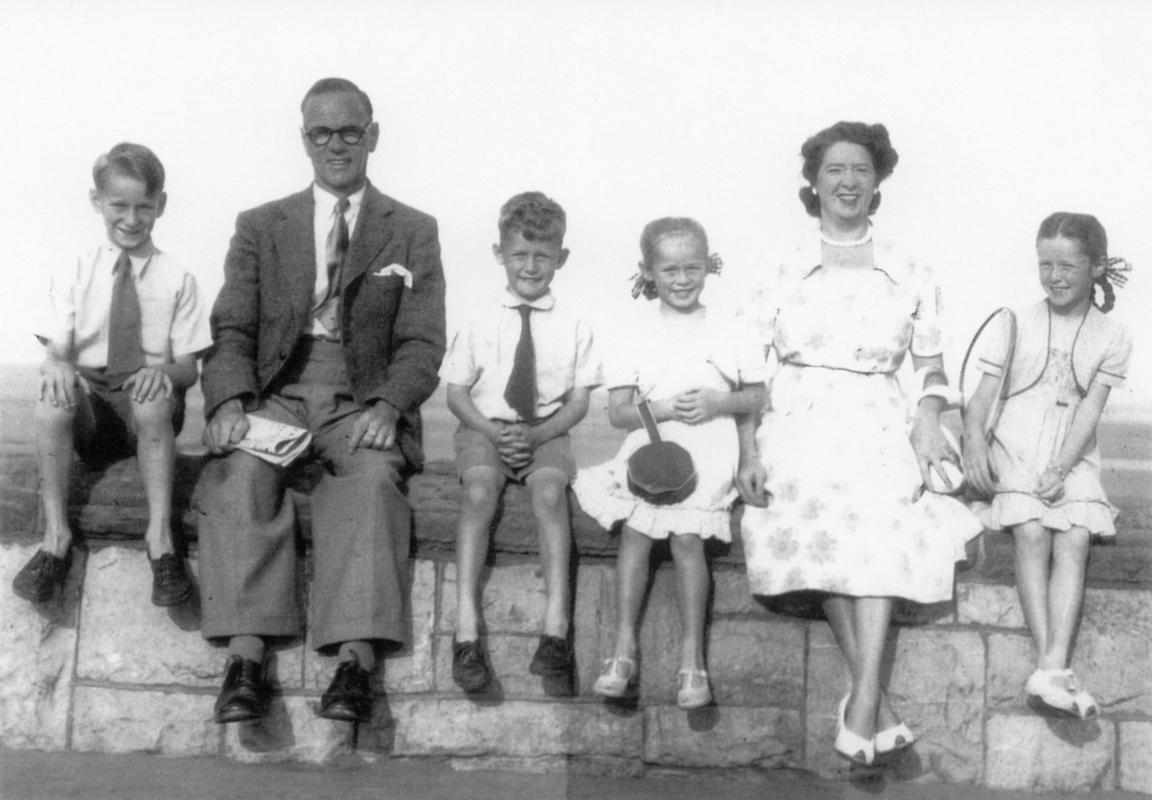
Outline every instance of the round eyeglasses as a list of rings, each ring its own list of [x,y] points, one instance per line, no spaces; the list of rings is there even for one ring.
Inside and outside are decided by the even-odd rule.
[[[317,127],[302,131],[312,144],[319,146],[328,144],[333,135],[337,135],[345,144],[351,145],[358,144],[366,134],[366,129],[358,126],[347,126],[335,130],[325,127]]]

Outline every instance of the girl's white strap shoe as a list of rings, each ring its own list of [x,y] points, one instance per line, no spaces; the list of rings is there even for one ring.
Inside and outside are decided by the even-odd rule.
[[[678,707],[685,709],[699,708],[709,704],[712,700],[712,695],[709,687],[708,674],[706,670],[689,669],[681,669],[678,673],[678,682],[677,703]]]
[[[1072,669],[1037,669],[1027,680],[1025,687],[1030,703],[1037,704],[1085,720],[1095,718],[1099,712],[1098,705],[1092,696],[1080,687]]]
[[[834,747],[839,755],[854,763],[864,765],[872,765],[875,759],[875,737],[867,739],[854,733],[848,729],[845,721],[846,707],[851,697],[850,693],[842,699],[838,707],[837,732]]]
[[[612,698],[620,698],[625,696],[636,673],[636,666],[633,659],[626,657],[619,656],[604,660],[605,669],[593,685],[593,692],[601,696]]]

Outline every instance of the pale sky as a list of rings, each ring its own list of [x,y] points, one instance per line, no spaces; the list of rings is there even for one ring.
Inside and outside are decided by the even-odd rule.
[[[909,243],[935,270],[945,296],[952,372],[975,325],[991,308],[1039,299],[1033,238],[1040,220],[1055,209],[1095,213],[1107,227],[1112,251],[1137,265],[1113,313],[1133,326],[1141,355],[1128,388],[1114,394],[1113,407],[1152,410],[1152,232],[1142,194],[1152,186],[1152,2],[1130,1],[767,2],[763,0],[538,2],[299,2],[13,0],[6,4],[0,38],[0,94],[8,126],[3,162],[9,186],[0,196],[8,262],[0,302],[0,344],[5,361],[36,360],[31,317],[48,266],[97,244],[104,232],[87,199],[92,161],[121,139],[152,146],[168,168],[168,210],[155,229],[156,243],[195,272],[208,299],[214,298],[237,212],[306,187],[312,177],[299,138],[299,98],[315,79],[336,74],[356,81],[372,97],[383,133],[368,173],[379,189],[438,218],[453,321],[476,293],[498,289],[503,275],[490,255],[499,205],[518,190],[543,189],[568,209],[570,259],[554,286],[604,326],[622,323],[635,306],[627,295],[642,226],[659,215],[692,215],[704,224],[727,269],[710,283],[704,298],[724,307],[766,266],[769,254],[808,221],[798,200],[800,145],[809,134],[842,118],[886,123],[901,159],[874,220]]]

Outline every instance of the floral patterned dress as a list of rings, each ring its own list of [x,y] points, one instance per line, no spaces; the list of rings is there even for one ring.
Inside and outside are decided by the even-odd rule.
[[[627,460],[632,453],[650,440],[644,427],[628,433],[618,454],[609,462],[580,471],[572,486],[582,509],[607,529],[622,520],[632,528],[654,539],[665,539],[674,534],[693,534],[726,542],[731,540],[730,508],[737,496],[734,486],[739,450],[735,421],[731,416],[721,416],[693,426],[671,419],[659,423],[660,438],[681,444],[691,455],[698,479],[694,493],[678,504],[655,506],[633,495],[627,487]],[[743,384],[764,383],[764,358],[751,329],[712,313],[706,307],[691,315],[665,311],[656,303],[640,311],[641,319],[629,335],[613,342],[605,357],[605,386],[609,389],[634,385],[640,396],[652,400],[663,399],[697,387],[731,391]]]
[[[809,589],[853,596],[897,596],[924,603],[951,600],[955,562],[964,557],[964,542],[981,532],[981,524],[963,504],[951,497],[925,492],[909,438],[909,410],[895,374],[909,352],[928,357],[941,352],[937,291],[929,270],[878,239],[873,242],[872,267],[822,267],[818,242],[799,247],[755,309],[766,341],[776,351],[778,368],[770,384],[770,405],[756,436],[771,498],[767,508],[746,507],[742,520],[742,535],[752,593],[769,595]]]

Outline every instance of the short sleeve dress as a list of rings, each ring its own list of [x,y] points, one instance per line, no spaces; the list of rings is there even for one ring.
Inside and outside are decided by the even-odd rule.
[[[652,400],[665,398],[699,386],[729,392],[744,385],[764,382],[764,356],[752,329],[703,307],[691,315],[667,311],[657,302],[640,309],[641,318],[627,336],[605,337],[609,341],[604,360],[606,389],[635,386],[640,397]],[[650,440],[644,427],[628,433],[618,454],[610,462],[580,470],[572,486],[582,509],[606,529],[621,521],[653,539],[664,539],[673,534],[694,534],[727,542],[731,540],[730,508],[736,497],[734,482],[739,452],[735,420],[725,415],[694,426],[671,419],[658,424],[661,438],[681,444],[692,456],[698,479],[695,492],[679,504],[655,506],[633,495],[627,487],[627,461],[632,452]]]
[[[951,600],[955,563],[964,557],[964,542],[981,532],[980,522],[955,498],[923,491],[918,465],[908,438],[911,414],[895,374],[908,353],[931,357],[942,352],[937,290],[929,270],[878,237],[873,237],[873,267],[822,267],[820,244],[814,235],[791,254],[752,311],[779,364],[770,384],[770,405],[757,432],[758,453],[767,474],[768,508],[745,507],[741,528],[751,592],[771,596],[805,589],[846,595],[903,597],[923,603]]]
[[[984,525],[992,529],[1002,529],[1037,519],[1044,527],[1061,532],[1080,525],[1096,537],[1115,537],[1116,509],[1109,503],[1100,480],[1101,462],[1099,447],[1094,439],[1078,462],[1070,469],[1059,497],[1048,502],[1034,494],[1041,474],[1057,458],[1077,409],[1092,381],[1115,388],[1122,385],[1127,375],[1133,341],[1127,327],[1091,306],[1083,317],[1069,319],[1053,313],[1046,300],[1016,313],[1018,322],[1015,352],[1009,374],[1009,392],[990,444],[990,457],[999,490],[990,503],[977,503],[974,508]],[[996,359],[981,358],[976,361],[978,368],[999,378]]]

